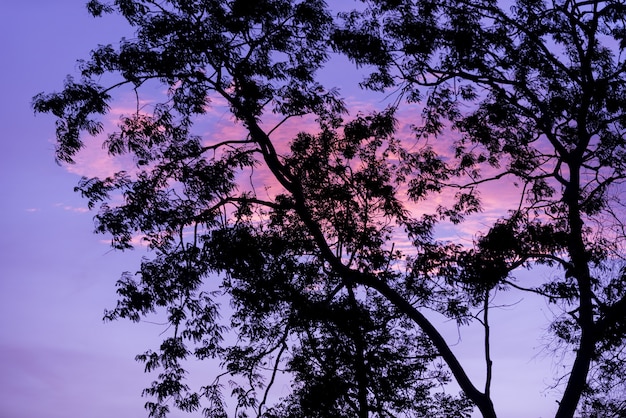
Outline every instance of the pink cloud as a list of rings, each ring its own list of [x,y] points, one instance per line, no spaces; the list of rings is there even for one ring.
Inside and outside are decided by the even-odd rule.
[[[63,210],[78,213],[86,213],[90,210],[86,207],[78,207],[70,205],[66,205],[61,203],[54,205],[57,207],[61,207]]]

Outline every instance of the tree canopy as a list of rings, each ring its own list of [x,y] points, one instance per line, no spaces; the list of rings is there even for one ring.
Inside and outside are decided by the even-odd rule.
[[[368,0],[342,4],[341,10],[320,0],[116,0],[110,4],[92,0],[86,5],[91,14],[120,13],[136,31],[133,38],[95,48],[75,78],[68,77],[62,92],[36,95],[33,109],[56,115],[57,160],[71,164],[92,135],[110,157],[125,160],[126,169],[101,178],[83,178],[76,188],[97,211],[95,231],[111,235],[113,247],[124,251],[143,241],[151,250],[136,273],[124,273],[116,285],[120,301],[105,317],[138,321],[155,313],[166,316],[169,328],[161,345],[136,357],[158,376],[146,392],[149,416],[164,417],[172,406],[187,411],[202,410],[207,417],[243,416],[272,417],[464,417],[475,408],[485,417],[493,417],[490,318],[496,291],[538,294],[559,311],[549,326],[556,343],[573,355],[555,417],[622,416],[626,411],[626,352],[626,282],[624,208],[626,101],[626,4],[617,0]],[[484,330],[485,385],[479,389],[432,319],[434,314],[462,325],[477,324]],[[473,231],[473,243],[444,239],[437,233],[442,224],[460,228],[484,206],[480,198],[493,186],[506,188],[517,196],[486,228]],[[356,108],[345,100],[331,75],[334,68],[348,69],[345,59],[364,76],[358,85],[384,105],[376,110]],[[223,369],[198,389],[185,381],[190,358],[217,361]],[[136,96],[136,111],[121,115],[116,129],[103,131],[117,91],[130,91]],[[203,131],[198,128],[218,108],[226,108],[240,131]],[[555,270],[543,283],[526,283],[517,273],[541,265]],[[277,401],[268,394],[279,373],[290,377],[293,392]],[[456,397],[444,390],[451,380],[462,390]]]

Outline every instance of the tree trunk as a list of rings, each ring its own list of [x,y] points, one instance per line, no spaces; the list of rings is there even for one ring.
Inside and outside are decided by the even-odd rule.
[[[578,323],[581,329],[581,335],[575,359],[567,385],[556,414],[554,418],[569,418],[573,417],[585,387],[595,347],[593,308],[593,297],[590,274],[585,246],[583,239],[583,222],[581,218],[579,205],[580,183],[579,175],[580,169],[580,164],[570,163],[570,181],[563,196],[564,200],[568,207],[568,220],[570,225],[568,248],[572,264],[571,269],[568,273],[577,281],[579,292],[579,314]]]

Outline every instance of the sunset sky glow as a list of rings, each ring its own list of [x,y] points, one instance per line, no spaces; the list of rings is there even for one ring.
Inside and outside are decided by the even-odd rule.
[[[0,185],[2,192],[0,290],[0,418],[106,418],[113,417],[136,418],[147,416],[140,393],[153,379],[133,357],[160,342],[163,326],[146,322],[138,324],[126,322],[102,323],[103,310],[116,306],[115,282],[123,271],[136,271],[145,250],[141,247],[126,253],[112,251],[104,235],[93,235],[93,213],[87,212],[87,204],[73,189],[80,177],[106,174],[123,163],[110,161],[97,143],[90,145],[74,166],[60,166],[54,163],[54,119],[48,115],[34,115],[31,106],[32,97],[39,92],[59,90],[66,75],[78,73],[76,59],[87,58],[90,50],[99,44],[114,43],[131,33],[125,23],[114,17],[94,19],[88,15],[83,0],[25,0],[8,2],[0,15],[0,37],[3,47],[3,64],[0,68],[3,90],[0,115],[3,124]],[[506,307],[493,312],[494,401],[499,415],[506,418],[546,417],[555,414],[557,395],[548,389],[558,374],[557,361],[547,347],[550,306],[527,295],[502,294],[496,302]],[[458,334],[455,324],[447,323],[445,334],[459,357],[480,387],[484,378],[484,362],[480,351],[482,334],[469,327]],[[457,229],[441,229],[440,234],[451,239],[471,239],[476,229],[501,215],[502,200],[516,199],[520,191],[503,182],[498,188],[484,191],[485,211],[464,225],[466,234],[461,236]],[[203,135],[237,133],[228,114],[217,106],[209,113]],[[385,104],[368,102],[369,97],[347,87],[341,90],[355,109],[365,111]],[[190,380],[199,384],[215,375],[214,364],[193,364]],[[340,86],[356,80],[346,78],[340,68],[334,67],[324,75]],[[524,280],[533,281],[537,275],[548,275],[546,271],[522,272]],[[112,109],[110,123],[112,127],[124,108]],[[172,418],[202,415],[172,411]],[[400,120],[402,131],[413,122]],[[281,396],[283,388],[277,385],[274,396]]]

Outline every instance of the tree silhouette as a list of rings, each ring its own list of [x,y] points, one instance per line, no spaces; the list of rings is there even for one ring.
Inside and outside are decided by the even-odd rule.
[[[77,188],[98,211],[95,230],[111,235],[114,248],[129,249],[139,235],[154,253],[135,274],[125,273],[118,283],[119,303],[105,317],[138,320],[154,312],[165,312],[172,332],[157,350],[138,355],[148,371],[159,370],[158,378],[144,393],[154,399],[146,404],[151,416],[164,417],[171,404],[190,412],[203,407],[207,417],[226,417],[223,380],[233,377],[230,391],[237,404],[236,415],[272,417],[467,416],[475,405],[484,417],[496,417],[490,393],[492,378],[489,317],[493,293],[502,289],[537,294],[564,311],[550,326],[556,339],[575,354],[556,416],[623,414],[625,312],[623,204],[620,199],[625,175],[625,86],[626,6],[618,1],[479,1],[373,0],[355,3],[353,11],[337,13],[322,1],[119,0],[110,5],[93,0],[87,5],[92,14],[120,13],[137,29],[135,38],[122,40],[117,48],[101,45],[81,67],[80,81],[68,77],[63,92],[35,96],[34,110],[57,115],[57,159],[70,164],[83,146],[83,132],[100,138],[114,91],[129,87],[137,96],[137,111],[124,116],[102,144],[111,156],[133,156],[133,167],[105,178],[83,178]],[[426,312],[435,312],[463,323],[480,323],[484,329],[486,386],[479,390]],[[318,74],[339,54],[369,73],[360,85],[388,100],[386,109],[356,114]],[[485,231],[476,231],[473,246],[438,239],[436,232],[442,222],[462,227],[465,218],[481,210],[481,192],[502,184],[516,189],[519,199]],[[210,112],[222,102],[245,131],[242,135],[197,135],[194,129]],[[194,356],[200,359],[219,358],[224,372],[198,391],[185,384],[185,360]],[[519,269],[547,265],[557,272],[541,285],[528,285],[515,277]],[[269,389],[282,369],[293,378],[293,393],[270,405]],[[422,106],[409,135],[399,129],[399,114],[416,102]],[[316,124],[281,140],[285,125],[307,117]],[[453,377],[463,393],[455,398],[440,390]],[[167,87],[165,98],[154,100],[153,85]],[[141,106],[144,95],[152,100],[150,110]],[[232,310],[220,307],[226,297]]]

